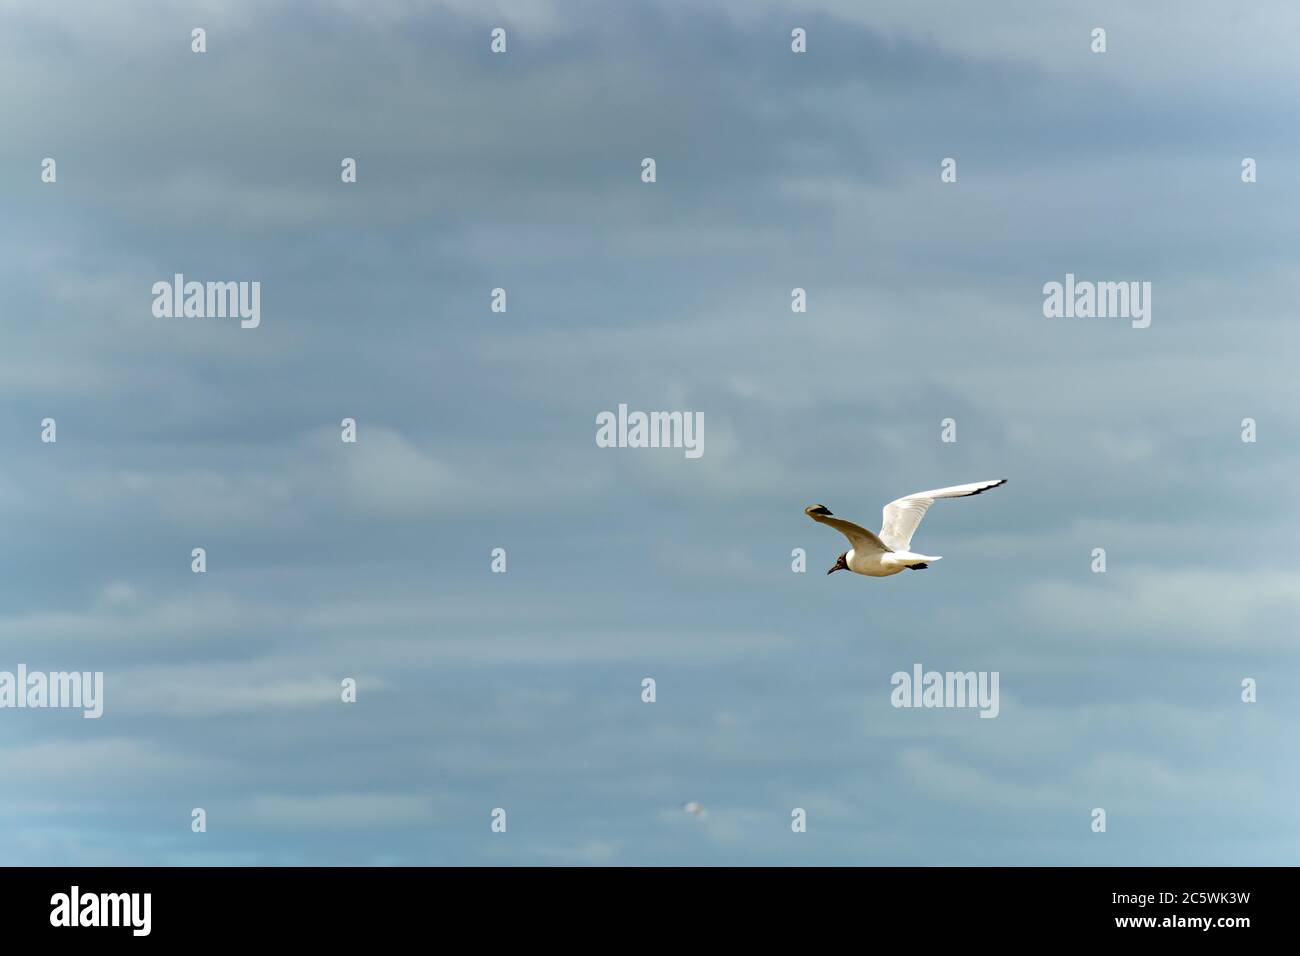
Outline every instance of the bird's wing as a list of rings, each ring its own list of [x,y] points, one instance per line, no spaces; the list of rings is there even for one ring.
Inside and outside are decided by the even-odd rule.
[[[888,547],[896,551],[906,551],[910,549],[911,540],[923,517],[936,499],[972,496],[1005,483],[1006,479],[977,482],[911,494],[891,502],[884,507],[882,527],[880,537]]]
[[[865,554],[880,552],[886,552],[890,550],[874,533],[854,523],[833,516],[831,512],[822,505],[816,505],[805,508],[805,513],[814,520],[834,528],[846,536],[855,551]]]

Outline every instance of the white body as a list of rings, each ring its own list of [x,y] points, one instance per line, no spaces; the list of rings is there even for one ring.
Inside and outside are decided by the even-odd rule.
[[[847,552],[846,561],[849,570],[862,575],[877,577],[889,576],[900,572],[915,564],[928,563],[940,560],[940,556],[925,556],[906,551],[902,552],[873,552],[858,554],[857,549],[851,549]]]

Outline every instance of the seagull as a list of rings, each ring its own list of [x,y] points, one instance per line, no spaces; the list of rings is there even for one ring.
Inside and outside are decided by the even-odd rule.
[[[911,540],[923,517],[936,499],[972,496],[1006,483],[1006,479],[977,482],[911,494],[893,501],[884,507],[882,529],[878,536],[858,525],[837,517],[823,505],[814,505],[805,509],[805,513],[815,521],[833,527],[847,537],[852,547],[840,556],[827,575],[844,568],[866,576],[881,577],[893,575],[905,569],[916,570],[927,568],[929,563],[940,560],[942,556],[930,556],[910,552]]]

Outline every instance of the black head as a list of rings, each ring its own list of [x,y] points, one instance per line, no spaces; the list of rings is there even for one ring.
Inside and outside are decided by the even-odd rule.
[[[848,570],[847,559],[847,551],[839,556],[836,563],[832,568],[828,570],[827,574],[830,574],[838,570]]]

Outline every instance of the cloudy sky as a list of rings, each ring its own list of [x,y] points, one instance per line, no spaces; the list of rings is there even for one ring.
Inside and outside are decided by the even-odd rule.
[[[1300,850],[1296,526],[1299,159],[1296,46],[1300,9],[1288,3],[652,2],[0,2],[0,286],[0,669],[104,671],[105,714],[0,709],[0,862],[23,864],[1290,864]],[[1005,489],[933,508],[915,542],[943,564],[884,580],[826,574],[843,540],[802,513],[814,501],[875,528],[883,502],[918,489],[1004,476]],[[890,675],[919,662],[932,669],[1000,671],[1001,716],[890,707]],[[618,406],[703,412],[706,454],[596,447],[595,415]],[[153,317],[151,284],[180,272],[195,280],[260,280],[262,323]],[[1044,318],[1042,286],[1065,277],[1153,283],[1152,322]],[[491,288],[508,289],[508,313],[489,311]],[[357,158],[358,183],[340,182],[341,158]],[[791,313],[791,288],[807,288],[808,313]],[[942,158],[957,159],[958,182],[939,183]],[[190,573],[192,548],[207,548],[208,572]],[[508,30],[508,53],[489,52],[495,26]],[[357,444],[339,441],[342,418],[357,419]],[[808,832],[791,833],[791,808],[807,809]],[[358,680],[357,703],[339,701],[342,678]],[[492,808],[508,810],[507,833],[489,831]],[[206,28],[208,53],[190,52],[192,28]],[[791,573],[792,549],[807,549],[808,574]],[[807,30],[808,53],[790,52],[792,28]],[[1258,161],[1258,183],[1241,183],[1242,158]],[[57,183],[40,182],[42,158],[57,160]],[[192,808],[207,810],[207,833],[190,832]],[[508,573],[490,573],[495,547],[507,549]],[[1091,832],[1092,808],[1107,809],[1107,833]],[[1240,701],[1245,677],[1258,680],[1258,703]],[[957,420],[957,443],[940,442],[942,419]],[[45,417],[57,419],[57,444],[40,442]],[[1241,442],[1244,417],[1258,421],[1258,442]],[[657,702],[641,702],[642,678],[657,680]]]

